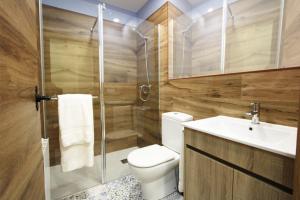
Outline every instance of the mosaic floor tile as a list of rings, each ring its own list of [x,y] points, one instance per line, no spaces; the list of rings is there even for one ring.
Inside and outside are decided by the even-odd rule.
[[[106,185],[108,197],[108,199],[113,200],[143,200],[142,196],[141,187],[140,183],[137,180],[134,176],[130,175],[128,176],[126,176],[119,179],[111,182],[107,184]]]
[[[143,200],[142,196],[141,187],[140,183],[137,180],[134,176],[130,175],[118,179],[110,182],[105,185],[100,185],[72,195],[63,198],[57,199],[60,200]],[[174,192],[174,193],[160,200],[183,200],[183,198],[178,192]]]

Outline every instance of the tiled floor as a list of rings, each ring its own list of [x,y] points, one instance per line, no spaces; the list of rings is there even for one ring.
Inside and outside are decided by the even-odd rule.
[[[61,172],[61,166],[59,165],[51,167],[50,171],[51,177],[51,198],[55,199],[72,194],[74,194],[80,191],[97,186],[97,190],[102,187],[96,185],[99,185],[101,181],[101,173],[100,156],[96,156],[94,166],[89,168],[84,168],[65,173]],[[123,159],[127,158],[128,153],[139,147],[134,147],[118,151],[113,152],[107,154],[107,171],[106,175],[107,181],[113,180],[127,175],[131,172],[129,169],[128,164],[124,164],[120,162]]]
[[[142,200],[142,194],[140,185],[138,181],[132,175],[128,175],[128,176],[123,177],[114,181],[112,181],[105,185],[100,185],[86,190],[60,199],[58,200]],[[174,193],[162,199],[163,200],[183,200],[183,198],[179,193],[175,192]]]

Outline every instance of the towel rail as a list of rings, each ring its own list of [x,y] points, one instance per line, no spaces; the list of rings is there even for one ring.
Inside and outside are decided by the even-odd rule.
[[[57,101],[58,99],[57,95],[55,96],[47,96],[39,95],[38,92],[38,88],[36,85],[35,90],[35,98],[36,106],[36,110],[39,110],[39,103],[42,101]],[[97,99],[100,97],[96,96],[92,96],[93,99]]]
[[[56,96],[45,96],[37,95],[36,98],[36,102],[41,102],[42,100],[49,101],[57,101],[58,99],[58,97]],[[98,98],[98,96],[94,96],[91,98],[96,99]]]

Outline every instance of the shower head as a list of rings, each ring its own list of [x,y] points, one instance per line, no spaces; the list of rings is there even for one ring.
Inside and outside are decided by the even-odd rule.
[[[229,6],[228,4],[227,9],[229,13],[231,18],[233,19],[234,18],[230,5]]]
[[[142,39],[147,40],[150,38],[144,35],[140,32],[134,27],[130,28],[139,35]]]

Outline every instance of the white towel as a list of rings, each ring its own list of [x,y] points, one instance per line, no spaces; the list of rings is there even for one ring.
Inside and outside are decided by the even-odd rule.
[[[64,95],[58,95],[58,111],[59,119],[60,137],[61,143],[63,147],[67,147],[72,145],[81,144],[91,143],[93,140],[94,132],[93,115],[93,111],[92,96],[87,94],[68,94]]]
[[[94,133],[93,112],[92,97],[91,95],[75,94],[69,94],[65,95],[58,95],[58,107],[59,119],[60,135],[59,142],[60,140],[61,159],[62,172],[70,171],[84,167],[92,167],[94,163]]]
[[[71,171],[77,169],[84,167],[92,167],[94,164],[94,142],[90,143],[77,145],[73,145],[68,147],[63,147],[61,143],[60,142],[61,157],[61,161],[62,171],[65,172]]]

